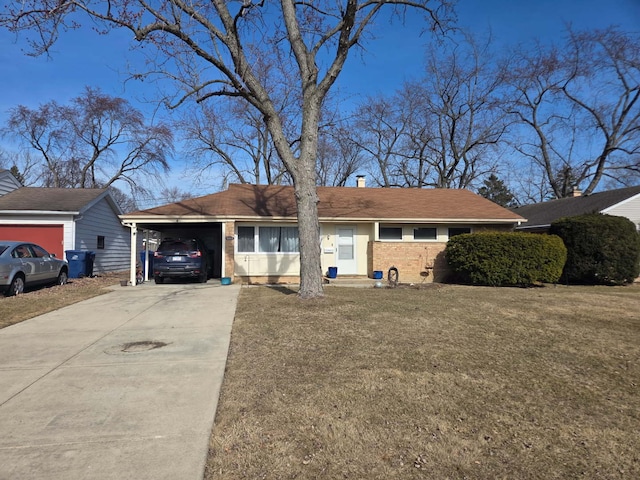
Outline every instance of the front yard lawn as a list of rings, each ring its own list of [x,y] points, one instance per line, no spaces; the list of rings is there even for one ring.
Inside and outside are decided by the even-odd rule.
[[[288,290],[263,287],[242,289],[233,330],[231,348],[211,442],[206,479],[509,479],[640,478],[640,287],[549,287],[525,289],[454,286],[435,286],[422,289],[357,289],[326,287],[326,298],[302,302]]]

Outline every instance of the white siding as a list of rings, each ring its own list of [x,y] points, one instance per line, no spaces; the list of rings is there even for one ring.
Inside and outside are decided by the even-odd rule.
[[[130,266],[130,246],[131,240],[130,229],[122,225],[118,217],[105,198],[104,198],[82,213],[81,217],[76,221],[75,250],[81,250],[92,251],[96,253],[93,272],[98,273],[129,270]],[[98,236],[105,236],[105,249],[97,249]]]
[[[262,254],[252,254],[236,253],[235,275],[248,276],[298,276],[300,273],[300,255],[296,253]]]
[[[616,216],[622,216],[631,220],[636,226],[636,228],[640,230],[640,195],[637,195],[607,209],[603,210],[603,213]]]

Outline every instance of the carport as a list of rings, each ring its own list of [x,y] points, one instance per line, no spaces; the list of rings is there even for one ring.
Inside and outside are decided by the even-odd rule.
[[[209,278],[221,278],[225,273],[225,259],[224,244],[225,226],[224,222],[201,218],[186,218],[182,216],[176,217],[168,215],[160,217],[156,215],[151,218],[142,218],[138,215],[134,218],[124,215],[120,217],[124,225],[130,228],[131,234],[130,283],[136,286],[136,266],[140,260],[139,253],[144,252],[144,269],[146,282],[153,277],[149,268],[149,258],[153,253],[153,249],[150,244],[153,237],[153,232],[157,232],[159,241],[169,238],[197,238],[204,243],[213,262],[212,268],[209,273]]]

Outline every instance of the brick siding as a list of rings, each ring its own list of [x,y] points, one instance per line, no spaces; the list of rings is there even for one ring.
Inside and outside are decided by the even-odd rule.
[[[442,281],[448,272],[444,251],[447,243],[419,242],[369,242],[368,247],[369,275],[376,270],[381,270],[386,279],[389,268],[393,266],[398,269],[398,278],[401,283],[414,282],[435,282]]]

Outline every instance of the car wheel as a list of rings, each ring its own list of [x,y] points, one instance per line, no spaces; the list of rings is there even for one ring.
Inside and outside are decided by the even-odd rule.
[[[13,296],[18,295],[24,292],[24,288],[25,284],[24,278],[18,273],[13,279],[7,291],[7,296]]]
[[[159,276],[155,276],[154,279],[155,283],[158,284],[162,284],[164,282],[164,278]]]
[[[57,284],[60,285],[65,285],[68,281],[68,274],[66,270],[61,270],[57,278]]]

